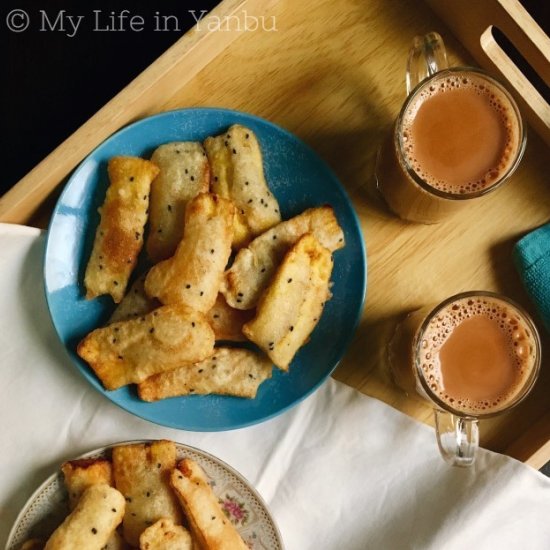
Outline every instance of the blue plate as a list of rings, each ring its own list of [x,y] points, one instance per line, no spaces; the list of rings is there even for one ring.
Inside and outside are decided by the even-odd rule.
[[[366,287],[366,255],[359,223],[348,196],[334,175],[322,160],[307,146],[290,133],[260,118],[248,114],[222,109],[198,108],[167,112],[141,120],[124,128],[109,138],[87,157],[71,176],[55,208],[48,232],[45,256],[45,290],[50,313],[57,332],[77,368],[95,388],[113,402],[137,416],[168,427],[198,431],[228,430],[258,423],[281,413],[313,392],[335,369],[351,339],[362,312]],[[267,180],[280,205],[283,219],[287,219],[311,207],[326,204],[332,205],[345,234],[346,247],[334,254],[333,297],[326,305],[324,313],[309,342],[298,352],[287,374],[275,368],[273,377],[261,385],[256,399],[252,400],[223,396],[187,396],[150,403],[140,401],[134,387],[125,387],[115,391],[106,391],[90,369],[76,354],[76,346],[82,337],[105,322],[115,307],[110,297],[102,297],[89,301],[83,298],[83,277],[99,219],[97,209],[103,202],[108,182],[106,166],[109,158],[118,155],[134,155],[148,158],[158,145],[171,141],[202,140],[211,135],[217,135],[236,123],[249,127],[256,133],[263,151]]]

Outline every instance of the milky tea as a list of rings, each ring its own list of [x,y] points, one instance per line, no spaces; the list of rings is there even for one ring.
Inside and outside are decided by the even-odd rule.
[[[516,105],[503,87],[486,75],[471,69],[448,69],[436,74],[413,92],[405,104],[390,138],[381,149],[377,171],[378,187],[391,209],[402,218],[428,223],[437,222],[466,199],[478,197],[493,189],[511,174],[520,160],[524,145],[523,127]]]
[[[495,414],[512,406],[524,396],[536,378],[539,362],[539,346],[538,335],[530,320],[512,303],[489,293],[470,293],[446,302],[430,315],[424,317],[425,312],[419,311],[407,318],[398,336],[402,340],[400,349],[393,347],[393,373],[397,383],[409,390],[413,387],[446,409],[461,415],[476,417]]]

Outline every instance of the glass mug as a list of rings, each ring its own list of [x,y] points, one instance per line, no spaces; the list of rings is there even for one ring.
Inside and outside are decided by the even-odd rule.
[[[513,98],[501,84],[482,70],[468,67],[448,68],[445,47],[439,34],[433,32],[421,37],[416,37],[409,54],[406,76],[407,98],[389,135],[378,152],[375,171],[376,185],[390,209],[401,218],[422,223],[437,223],[450,214],[466,207],[469,201],[490,194],[508,180],[518,166],[525,148],[526,138],[520,112]]]
[[[493,292],[473,291],[456,295],[435,306],[429,305],[411,313],[398,325],[388,347],[388,356],[391,376],[396,385],[408,393],[415,393],[434,406],[436,437],[441,454],[448,463],[458,466],[471,466],[479,443],[478,421],[507,411],[524,399],[534,385],[540,369],[541,345],[537,330],[528,314],[518,305],[507,298]]]

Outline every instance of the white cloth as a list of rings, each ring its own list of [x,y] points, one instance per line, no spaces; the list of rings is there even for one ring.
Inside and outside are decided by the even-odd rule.
[[[2,423],[0,466],[0,546],[4,544],[10,528],[20,508],[36,488],[64,460],[100,446],[127,439],[166,438],[202,448],[232,465],[255,486],[268,504],[281,531],[287,550],[294,550],[495,549],[550,549],[550,481],[538,472],[510,458],[487,451],[481,451],[474,469],[460,469],[447,466],[438,454],[432,429],[383,404],[331,379],[313,395],[287,413],[258,426],[222,433],[194,433],[163,428],[125,413],[90,387],[72,364],[52,328],[45,301],[42,280],[42,262],[44,239],[38,230],[17,226],[0,225],[0,289],[2,308],[0,318],[0,416]]]

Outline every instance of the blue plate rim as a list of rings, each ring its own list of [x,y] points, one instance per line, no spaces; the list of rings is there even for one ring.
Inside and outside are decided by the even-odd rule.
[[[366,301],[368,274],[368,258],[365,240],[360,221],[347,191],[332,169],[320,155],[303,140],[285,128],[251,113],[226,108],[201,106],[168,110],[141,118],[122,127],[92,149],[67,178],[53,210],[47,228],[43,259],[43,278],[46,282],[46,261],[48,254],[50,229],[54,222],[56,215],[71,182],[97,150],[114,140],[121,134],[133,128],[146,124],[150,121],[176,114],[192,112],[213,112],[230,115],[247,117],[261,125],[266,125],[278,132],[282,132],[286,137],[295,142],[312,154],[329,174],[350,207],[353,224],[361,237],[359,243],[361,254],[361,301],[350,330],[332,367],[306,392],[289,404],[269,414],[250,420],[231,424],[208,427],[193,425],[183,426],[166,420],[160,421],[134,411],[123,403],[109,398],[107,391],[90,383],[82,369],[77,366],[56,324],[45,283],[43,287],[49,314],[56,333],[73,366],[95,391],[129,414],[160,426],[179,430],[206,433],[236,430],[266,422],[292,409],[313,394],[332,374],[341,362],[355,335],[363,313]]]

